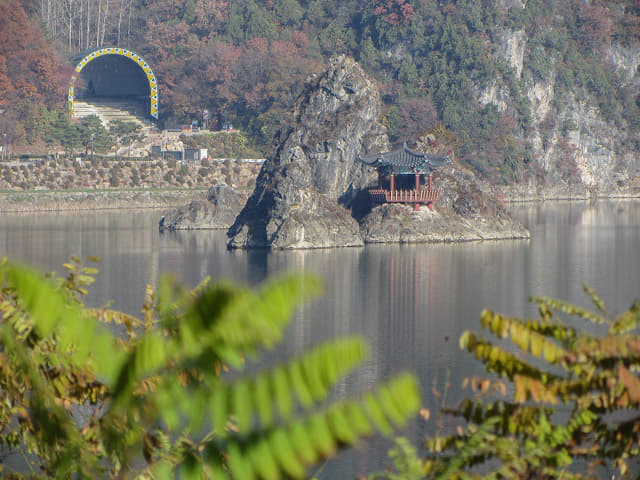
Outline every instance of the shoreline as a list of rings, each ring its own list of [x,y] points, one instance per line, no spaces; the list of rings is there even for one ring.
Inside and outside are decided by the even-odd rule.
[[[640,194],[604,194],[606,195],[588,196],[552,196],[548,197],[542,196],[538,197],[516,198],[506,198],[500,201],[503,205],[522,204],[529,204],[551,202],[582,202],[604,200],[618,200],[625,201],[640,200]]]
[[[7,213],[52,212],[73,211],[87,211],[125,209],[152,209],[173,208],[182,206],[198,196],[206,194],[207,188],[194,188],[190,189],[107,189],[96,191],[42,190],[7,192],[0,192],[0,212]]]
[[[130,188],[118,189],[104,189],[95,191],[79,190],[41,190],[0,192],[0,213],[11,213],[96,211],[176,208],[181,207],[207,192],[207,187],[184,189],[134,189]],[[631,201],[640,199],[640,193],[616,193],[593,195],[554,195],[550,196],[514,195],[506,195],[498,200],[503,206],[518,204],[530,204],[550,202],[573,202],[609,200]]]

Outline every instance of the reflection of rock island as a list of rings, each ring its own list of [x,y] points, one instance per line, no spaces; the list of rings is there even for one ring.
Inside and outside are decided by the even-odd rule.
[[[511,238],[528,238],[528,231],[509,217],[501,206],[489,200],[478,185],[473,174],[452,164],[448,157],[426,154],[406,148],[390,151],[386,130],[378,121],[381,111],[380,93],[357,64],[349,58],[340,57],[331,61],[326,72],[309,80],[295,104],[291,123],[280,131],[275,140],[273,151],[262,167],[253,192],[229,229],[229,247],[287,249],[357,246],[367,243],[392,242],[432,242]],[[184,221],[174,222],[172,228],[207,228],[208,218]],[[210,193],[209,202],[220,205],[216,195]]]

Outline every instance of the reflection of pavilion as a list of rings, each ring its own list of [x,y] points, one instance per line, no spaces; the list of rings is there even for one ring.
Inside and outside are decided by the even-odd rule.
[[[451,161],[450,157],[446,156],[426,154],[409,149],[406,144],[400,149],[383,153],[369,155],[359,159],[365,164],[376,167],[378,171],[378,186],[369,190],[369,194],[372,201],[378,203],[414,203],[414,210],[419,210],[420,204],[426,204],[431,211],[434,205],[440,198],[441,190],[433,188],[432,173],[435,168],[443,166]],[[428,175],[428,184],[426,188],[421,185],[425,175]]]

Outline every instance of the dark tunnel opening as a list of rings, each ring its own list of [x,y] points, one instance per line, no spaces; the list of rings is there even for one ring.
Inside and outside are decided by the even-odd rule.
[[[142,68],[129,58],[118,55],[103,55],[87,64],[79,74],[75,87],[77,99],[82,100],[97,98],[143,99],[150,96],[150,88],[148,79]]]

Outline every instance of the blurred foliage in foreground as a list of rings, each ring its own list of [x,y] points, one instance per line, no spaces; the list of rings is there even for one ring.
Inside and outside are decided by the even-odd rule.
[[[539,319],[510,318],[490,311],[482,312],[481,324],[497,341],[467,331],[460,337],[460,346],[480,360],[491,377],[466,379],[464,384],[475,392],[455,409],[445,409],[443,413],[452,416],[450,431],[426,439],[426,459],[403,438],[390,453],[397,473],[374,474],[370,479],[512,479],[637,478],[640,434],[640,335],[640,303],[636,301],[629,309],[618,315],[610,315],[603,301],[590,288],[584,287],[594,306],[593,311],[561,301],[547,298],[532,298],[538,307]]]
[[[419,408],[419,388],[413,376],[403,373],[360,399],[326,400],[332,387],[364,358],[366,345],[358,337],[329,341],[283,364],[248,374],[246,359],[259,360],[261,350],[277,345],[294,309],[301,300],[318,291],[318,284],[311,278],[285,277],[268,284],[256,292],[230,284],[202,285],[191,291],[166,278],[156,292],[148,286],[141,319],[110,309],[88,309],[80,301],[96,272],[76,259],[66,265],[68,277],[45,276],[3,261],[0,268],[0,469],[4,478],[205,478],[270,479],[306,476],[307,468],[376,430],[389,435],[394,427],[403,425]],[[25,460],[17,472],[10,472],[6,460]]]
[[[310,467],[376,430],[388,435],[415,413],[419,405],[418,385],[412,376],[404,373],[358,400],[327,401],[330,389],[362,360],[366,348],[358,337],[329,341],[285,363],[255,373],[246,371],[263,349],[276,346],[296,304],[318,290],[318,284],[310,278],[285,277],[254,292],[231,284],[201,285],[192,291],[166,278],[156,293],[149,286],[140,319],[109,309],[86,309],[80,299],[96,272],[76,259],[66,265],[67,278],[47,277],[5,262],[0,265],[0,450],[4,478],[171,478],[303,478]],[[640,302],[613,316],[593,290],[584,287],[593,304],[593,311],[550,298],[533,298],[540,315],[535,319],[512,318],[488,311],[482,313],[481,326],[497,339],[470,332],[463,333],[459,344],[484,364],[489,377],[464,380],[473,393],[457,407],[442,410],[452,419],[447,428],[425,439],[426,456],[401,437],[390,452],[394,470],[370,476],[378,480],[497,478],[528,479],[631,477],[640,453],[640,334]],[[6,460],[24,459],[19,473],[9,471]]]

